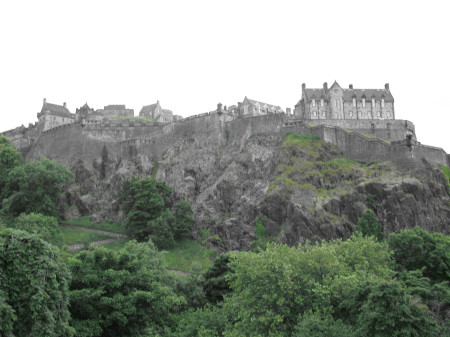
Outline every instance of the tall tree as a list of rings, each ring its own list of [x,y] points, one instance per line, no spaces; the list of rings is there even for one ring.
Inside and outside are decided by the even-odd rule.
[[[138,243],[132,240],[126,247],[118,251],[114,251],[103,248],[98,248],[91,251],[83,251],[70,261],[70,266],[73,276],[73,280],[70,287],[71,291],[71,304],[70,309],[77,336],[82,337],[146,336],[149,329],[156,333],[161,333],[166,328],[173,325],[172,316],[185,302],[184,298],[176,295],[167,284],[170,284],[169,276],[163,265],[161,253],[157,252],[152,243]]]
[[[68,295],[68,286],[70,279],[70,274],[65,263],[61,260],[58,248],[46,242],[37,236],[23,231],[7,229],[0,233],[0,336],[22,336],[51,337],[72,336],[74,330],[69,326]]]
[[[359,232],[366,236],[373,236],[379,240],[383,240],[384,236],[381,226],[376,217],[375,213],[371,209],[367,209],[359,220],[355,229],[355,232]]]
[[[4,192],[9,172],[14,168],[22,164],[23,161],[22,156],[4,136],[0,136],[0,207],[1,205],[1,201],[5,196]]]
[[[16,167],[9,172],[6,185],[6,192],[8,196],[3,202],[3,210],[10,215],[16,216],[22,213],[40,213],[49,216],[58,216],[58,202],[63,184],[74,182],[74,175],[65,167],[46,158],[41,158],[39,161],[31,162]]]

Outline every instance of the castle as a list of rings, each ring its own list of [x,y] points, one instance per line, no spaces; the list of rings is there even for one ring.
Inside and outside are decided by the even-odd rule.
[[[138,118],[134,117],[134,109],[127,109],[125,105],[107,105],[102,109],[94,110],[86,103],[73,114],[67,108],[66,104],[60,105],[49,103],[44,99],[41,111],[37,114],[38,122],[27,127],[23,126],[0,134],[7,137],[29,159],[45,156],[63,159],[70,156],[89,156],[94,157],[101,146],[106,145],[114,151],[124,151],[128,153],[144,153],[153,157],[158,156],[182,138],[191,137],[207,144],[212,141],[227,142],[231,139],[247,138],[253,134],[261,133],[270,134],[284,134],[288,132],[314,134],[329,142],[336,144],[343,154],[352,159],[363,161],[377,161],[390,160],[402,166],[411,168],[423,159],[433,163],[450,166],[449,156],[440,148],[423,145],[416,140],[414,124],[409,121],[395,119],[394,100],[388,84],[382,89],[354,89],[351,84],[346,90],[335,81],[329,89],[326,82],[322,88],[309,89],[303,83],[301,97],[292,115],[288,107],[285,113],[279,106],[250,99],[245,97],[243,101],[228,108],[219,103],[216,110],[185,118],[173,115],[172,111],[162,108],[159,102],[142,108]],[[77,141],[81,147],[75,151]]]

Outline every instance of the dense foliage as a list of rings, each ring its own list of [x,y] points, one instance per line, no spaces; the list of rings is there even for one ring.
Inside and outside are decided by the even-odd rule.
[[[9,172],[16,167],[22,164],[23,161],[22,156],[12,145],[4,136],[0,136],[0,202],[5,196],[5,189]]]
[[[73,276],[73,280],[70,287],[71,303],[70,309],[74,326],[79,337],[88,336],[146,336],[149,331],[162,333],[164,329],[173,325],[172,315],[184,302],[184,298],[176,295],[168,285],[168,275],[163,266],[160,254],[151,243],[139,243],[132,241],[123,249],[116,251],[100,248],[90,251],[84,251],[68,261]]]
[[[62,185],[74,181],[74,175],[65,167],[46,158],[42,158],[38,161],[30,162],[14,167],[8,174],[4,191],[5,198],[3,201],[3,211],[7,214],[16,216],[22,213],[39,213],[50,216],[59,216],[58,203]]]
[[[379,223],[373,210],[367,209],[359,220],[355,229],[356,232],[360,232],[362,235],[369,236],[374,236],[378,240],[383,240],[384,236],[380,223]]]
[[[44,240],[55,245],[60,246],[62,245],[63,240],[60,227],[58,226],[58,222],[55,217],[45,216],[41,214],[35,213],[28,214],[22,214],[16,218],[14,222],[9,225],[9,227],[26,231],[33,234],[37,234],[39,236]]]
[[[4,230],[0,235],[0,336],[7,336],[60,337],[73,335],[73,329],[69,326],[68,295],[68,285],[70,281],[70,274],[66,265],[61,259],[58,248],[49,244],[37,236],[23,231],[13,230]]]
[[[175,205],[173,211],[171,200],[172,190],[165,183],[157,181],[151,178],[138,179],[136,178],[125,182],[121,194],[121,198],[124,210],[127,215],[126,226],[130,236],[140,241],[152,240],[158,248],[163,249],[172,247],[175,239],[180,239],[186,236],[189,232],[193,223],[193,213],[190,205],[187,201],[182,201]]]

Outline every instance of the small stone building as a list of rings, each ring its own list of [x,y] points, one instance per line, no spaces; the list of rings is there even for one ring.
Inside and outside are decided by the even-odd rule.
[[[280,113],[284,111],[281,108],[281,107],[273,105],[250,99],[246,96],[243,101],[238,103],[239,116],[255,116],[271,114]]]
[[[151,118],[160,123],[170,123],[174,121],[173,113],[171,110],[163,109],[162,108],[160,104],[159,100],[155,103],[150,105],[144,106],[142,108],[138,116]]]
[[[60,105],[49,103],[48,104],[45,98],[43,100],[43,105],[41,111],[37,113],[38,123],[38,127],[40,132],[48,130],[61,125],[74,123],[75,119],[75,115],[70,112],[67,108],[66,103],[63,103],[63,105]]]
[[[343,88],[335,81],[329,89],[326,82],[323,84],[323,88],[307,88],[303,82],[302,87],[302,96],[299,102],[295,106],[294,117],[308,120],[319,119],[333,120],[334,119],[395,119],[394,99],[390,91],[389,84],[385,84],[385,89],[354,89],[352,84],[347,88]]]

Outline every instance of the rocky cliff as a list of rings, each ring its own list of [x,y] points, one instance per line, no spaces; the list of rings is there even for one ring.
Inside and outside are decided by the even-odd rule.
[[[126,156],[111,150],[105,144],[94,160],[86,160],[82,157],[65,162],[77,176],[77,183],[65,192],[62,204],[66,206],[66,217],[76,217],[82,215],[92,215],[95,220],[123,220],[118,199],[118,193],[124,180],[134,176],[146,176],[151,175],[173,187],[174,199],[188,199],[193,206],[197,220],[193,236],[201,236],[212,245],[224,250],[249,249],[255,237],[255,219],[262,221],[268,235],[281,242],[293,244],[307,240],[315,240],[349,236],[362,213],[368,208],[373,208],[386,233],[416,226],[449,234],[450,202],[448,182],[439,167],[424,162],[413,170],[403,171],[388,162],[360,163],[344,158],[336,147],[313,136],[256,134],[234,139],[222,139],[218,137],[206,142],[193,137],[182,137],[158,157],[142,154],[138,151],[128,151]]]

